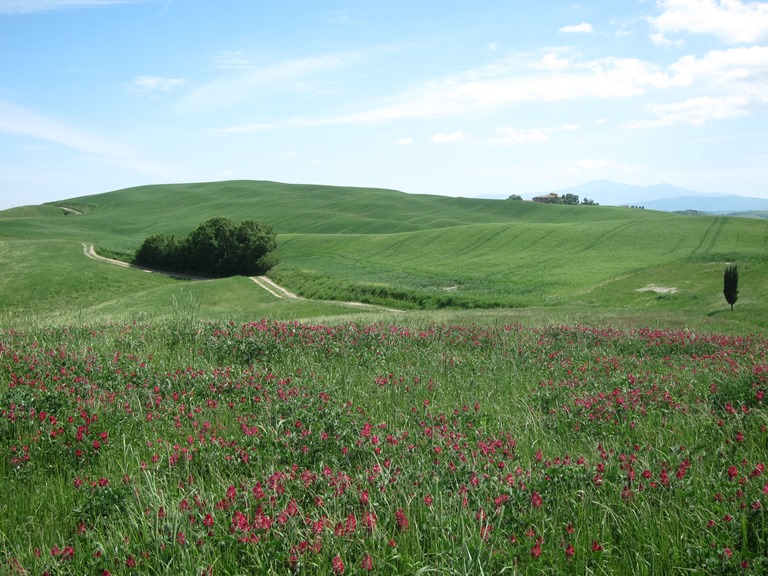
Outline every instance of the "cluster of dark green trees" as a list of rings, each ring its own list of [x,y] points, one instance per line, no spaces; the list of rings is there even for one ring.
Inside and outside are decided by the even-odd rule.
[[[599,205],[592,200],[585,197],[581,202],[578,195],[568,193],[561,196],[554,197],[548,202],[550,203],[568,205]]]
[[[581,202],[578,195],[568,193],[562,196],[554,194],[545,200],[540,198],[538,201],[544,203],[571,205],[590,205],[595,206],[599,204],[592,200],[585,197]],[[509,200],[523,201],[523,199],[520,195],[514,194],[508,197]]]
[[[218,217],[206,221],[184,238],[162,234],[147,237],[135,254],[134,263],[143,266],[181,272],[187,272],[216,277],[222,277],[239,275],[250,276],[263,274],[278,263],[276,234],[273,228],[265,223],[249,220],[236,224],[226,218]]]

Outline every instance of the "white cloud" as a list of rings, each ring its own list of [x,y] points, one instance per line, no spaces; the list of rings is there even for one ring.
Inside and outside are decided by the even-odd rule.
[[[717,97],[709,96],[697,97],[674,103],[655,103],[649,105],[649,111],[657,117],[655,120],[639,121],[628,124],[628,128],[650,128],[678,123],[699,126],[708,121],[730,119],[744,116],[758,109],[765,109],[768,105],[768,95],[762,94],[753,94],[751,95],[733,95]]]
[[[398,139],[396,142],[397,145],[405,146],[410,145],[413,143],[413,139],[410,137],[405,137]]]
[[[671,40],[661,33],[657,32],[658,33],[651,34],[650,37],[653,43],[659,46],[668,47],[677,46],[681,46],[685,43],[682,39],[675,40]]]
[[[565,26],[559,29],[559,32],[568,33],[592,33],[593,29],[591,24],[584,22],[576,25],[571,25]]]
[[[580,126],[577,124],[565,124],[560,127],[561,130],[566,131],[576,131],[580,129]]]
[[[89,153],[121,156],[129,154],[129,150],[96,134],[41,115],[30,109],[8,102],[0,100],[0,132],[27,136],[60,144]]]
[[[669,86],[696,87],[699,95],[674,102],[652,103],[646,107],[655,118],[647,120],[636,120],[625,125],[630,128],[649,128],[679,123],[698,126],[710,121],[723,120],[759,113],[765,110],[768,99],[768,46],[755,46],[747,48],[735,48],[711,51],[700,57],[686,55],[668,67]]]
[[[541,68],[552,71],[562,71],[568,69],[570,66],[570,61],[553,52],[547,54],[540,60]]]
[[[456,131],[451,133],[445,134],[440,133],[433,136],[432,140],[437,143],[446,143],[455,142],[463,139],[467,136],[463,132],[459,131]]]
[[[678,84],[687,85],[702,80],[722,85],[753,80],[764,82],[768,74],[768,46],[754,46],[747,48],[735,48],[724,50],[714,50],[699,58],[689,55],[684,56],[676,62],[669,66],[669,70],[674,76]]]
[[[412,118],[425,119],[461,116],[529,101],[548,102],[586,98],[609,99],[636,96],[644,93],[648,88],[669,86],[671,79],[654,65],[637,59],[611,57],[579,63],[566,60],[548,52],[543,58],[532,61],[529,54],[503,59],[493,64],[422,84],[368,106],[317,117],[288,119],[227,127],[217,131],[221,133],[245,133],[284,127],[310,127],[337,124],[372,124]],[[244,100],[252,93],[258,94],[261,83],[278,85],[291,80],[303,70],[305,61],[299,60],[294,68],[275,64],[262,72],[222,79],[198,90],[184,104],[185,109]],[[330,69],[344,64],[330,58],[324,65]]]
[[[519,130],[507,127],[503,127],[496,131],[500,136],[491,139],[492,144],[511,145],[531,143],[545,143],[550,139],[541,129]]]
[[[0,100],[0,132],[24,136],[55,143],[90,154],[98,161],[111,165],[124,167],[139,172],[159,176],[168,176],[174,173],[172,169],[157,162],[143,160],[136,157],[132,148],[100,135],[42,115],[30,109],[8,102]]]
[[[187,110],[224,106],[252,100],[268,92],[289,92],[294,91],[311,92],[315,86],[312,81],[319,74],[344,68],[358,57],[352,54],[328,54],[278,62],[258,68],[252,65],[243,53],[229,53],[228,68],[242,70],[244,72],[226,75],[198,88],[181,104],[181,108]]]
[[[47,11],[82,8],[86,8],[145,2],[148,0],[0,0],[0,14],[23,14]]]
[[[154,76],[137,76],[134,80],[130,87],[133,92],[143,96],[153,92],[168,92],[179,86],[184,85],[187,81],[183,79],[166,78]]]
[[[655,38],[655,42],[663,40],[668,33],[712,34],[729,43],[749,43],[768,39],[768,3],[755,1],[743,2],[739,0],[658,0],[657,5],[661,10],[661,15],[650,19],[650,24],[662,35]]]
[[[502,109],[524,102],[552,102],[582,99],[621,99],[647,95],[657,95],[669,90],[695,87],[697,96],[722,97],[729,94],[768,93],[768,46],[752,46],[710,51],[701,56],[686,55],[665,68],[641,59],[611,57],[583,61],[574,56],[562,57],[563,50],[546,52],[543,56],[528,54],[516,54],[479,68],[470,69],[455,75],[435,79],[367,105],[312,117],[300,117],[227,127],[219,133],[244,133],[280,128],[299,128],[341,124],[374,124],[402,120],[458,117]],[[216,88],[224,92],[223,98],[240,98],[243,92],[222,84]],[[292,73],[275,71],[278,76]],[[741,107],[745,110],[754,111],[755,107]],[[666,115],[649,108],[654,114]]]

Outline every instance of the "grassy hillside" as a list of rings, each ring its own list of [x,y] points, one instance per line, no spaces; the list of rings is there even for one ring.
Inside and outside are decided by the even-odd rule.
[[[763,328],[768,308],[761,300],[768,286],[768,229],[763,221],[743,218],[690,216],[618,207],[560,206],[522,202],[411,195],[389,190],[238,181],[141,187],[0,212],[0,260],[6,272],[0,284],[0,308],[7,313],[76,314],[114,313],[149,316],[178,313],[178,292],[185,286],[200,314],[221,317],[250,317],[255,314],[303,317],[351,312],[337,306],[302,303],[279,303],[244,280],[186,283],[86,260],[80,242],[95,242],[98,251],[129,256],[148,235],[158,233],[184,235],[212,216],[266,221],[277,229],[281,264],[269,274],[289,288],[311,298],[367,301],[400,308],[531,308],[571,312],[582,309],[615,310],[617,314],[642,314],[648,321],[670,314],[688,315],[692,322],[722,321]],[[721,314],[727,306],[722,296],[722,269],[726,260],[739,263],[742,293],[733,315]],[[639,291],[650,284],[670,289],[665,292]]]

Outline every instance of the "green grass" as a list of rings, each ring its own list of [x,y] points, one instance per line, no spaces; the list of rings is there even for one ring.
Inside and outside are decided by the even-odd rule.
[[[50,205],[0,211],[0,574],[334,574],[400,574],[764,574],[768,531],[766,342],[760,333],[768,321],[768,228],[758,219],[686,216],[624,208],[538,205],[534,203],[411,196],[392,191],[246,182],[141,187],[58,202],[81,215]],[[148,234],[183,235],[213,216],[263,220],[277,227],[282,262],[269,275],[312,300],[277,299],[246,278],[179,280],[85,258],[82,243],[94,242],[100,253],[127,258]],[[724,262],[738,262],[741,292],[734,311],[721,296]],[[405,311],[360,311],[328,300],[376,301]],[[677,288],[674,292],[637,291],[651,285]]]
[[[766,454],[767,433],[765,339],[700,335],[688,330],[665,330],[465,324],[335,324],[198,322],[184,309],[175,320],[147,323],[32,326],[0,335],[0,439],[0,572],[39,574],[218,574],[332,574],[335,557],[345,564],[344,574],[368,573],[363,564],[369,556],[375,574],[743,574],[764,574],[768,541]]]
[[[534,309],[547,318],[577,310],[611,310],[618,316],[644,315],[650,321],[681,313],[699,325],[734,324],[723,312],[727,307],[721,293],[722,269],[727,261],[737,262],[741,275],[741,291],[737,309],[746,307],[753,329],[765,329],[768,307],[761,297],[768,285],[768,228],[762,220],[730,217],[689,216],[627,208],[547,205],[523,202],[412,195],[386,190],[237,181],[233,182],[149,186],[72,199],[45,206],[15,208],[0,213],[0,256],[5,270],[0,308],[6,313],[110,314],[117,311],[145,318],[162,315],[184,283],[86,261],[80,254],[80,242],[94,242],[99,252],[128,260],[146,236],[158,233],[184,235],[211,216],[263,220],[277,229],[281,263],[269,275],[290,289],[312,299],[364,301],[402,309]],[[351,311],[319,304],[281,302],[277,307],[222,280],[197,288],[202,317],[246,319],[257,313],[288,318],[329,317]],[[674,295],[637,291],[650,284],[675,288]],[[57,206],[67,207],[83,214],[67,213]]]

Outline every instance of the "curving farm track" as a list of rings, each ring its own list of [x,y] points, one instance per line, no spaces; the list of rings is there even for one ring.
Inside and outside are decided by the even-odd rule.
[[[96,253],[93,244],[82,243],[84,255],[92,259],[128,268],[133,268],[150,273],[158,274],[174,278],[180,278],[194,280],[209,280],[209,278],[180,273],[170,272],[144,267],[122,261],[101,256]],[[255,284],[275,297],[280,299],[307,300],[278,285],[266,276],[251,276],[250,278]],[[322,301],[325,302],[369,310],[395,312],[399,312],[399,310],[376,305],[357,302],[333,301]]]

